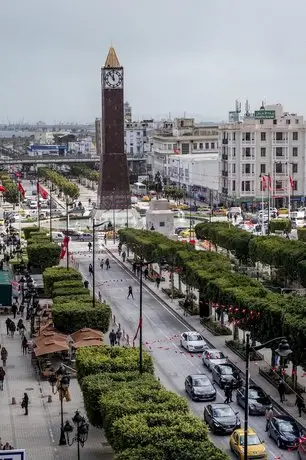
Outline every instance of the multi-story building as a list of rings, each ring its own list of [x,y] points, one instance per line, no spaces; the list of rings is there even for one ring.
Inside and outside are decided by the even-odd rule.
[[[154,132],[151,139],[151,149],[147,159],[153,175],[159,172],[164,178],[179,185],[183,184],[187,191],[195,188],[204,192],[207,188],[218,189],[215,182],[216,180],[218,165],[218,126],[213,124],[203,124],[196,125],[194,118],[178,118],[173,121],[163,121]],[[210,179],[208,171],[215,177],[213,184]]]
[[[146,163],[147,157],[150,147],[150,142],[149,140],[153,130],[154,126],[154,122],[153,118],[148,120],[144,120],[137,122],[132,122],[126,121],[124,134],[125,150],[127,154],[128,162],[130,171],[136,174],[146,173]]]
[[[132,108],[129,102],[125,102],[124,105],[124,118],[126,122],[132,122]]]
[[[272,200],[272,205],[279,207],[288,205],[288,199],[296,205],[303,201],[306,193],[305,158],[305,133],[306,125],[302,116],[292,113],[284,112],[281,104],[263,106],[253,114],[249,113],[240,121],[229,122],[219,126],[220,164],[220,180],[219,189],[225,201],[234,201],[238,200],[246,205],[269,199],[268,194]]]

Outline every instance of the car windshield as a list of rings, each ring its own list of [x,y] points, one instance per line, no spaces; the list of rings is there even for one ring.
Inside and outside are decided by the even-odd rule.
[[[188,335],[188,341],[203,341],[203,337],[201,335],[197,334],[192,334],[194,335]]]
[[[222,417],[226,417],[233,416],[233,412],[231,408],[229,407],[221,407],[223,408],[219,408],[213,409],[213,416],[218,418]]]
[[[222,366],[221,369],[221,373],[225,375],[229,375],[233,374],[233,369],[229,366]]]
[[[221,352],[215,351],[217,352],[214,351],[210,352],[209,353],[209,359],[224,359],[225,357],[223,353]]]
[[[251,446],[258,445],[262,444],[257,435],[248,435],[248,446]],[[241,435],[239,441],[240,445],[244,445],[244,435]]]
[[[208,378],[202,377],[198,377],[193,379],[193,385],[196,387],[206,386],[209,385],[210,382],[209,382]]]
[[[254,399],[259,399],[266,398],[266,396],[264,392],[260,389],[249,389],[249,398]]]
[[[298,431],[296,427],[289,421],[282,421],[280,422],[279,423],[279,430],[282,432],[290,433],[294,434]]]

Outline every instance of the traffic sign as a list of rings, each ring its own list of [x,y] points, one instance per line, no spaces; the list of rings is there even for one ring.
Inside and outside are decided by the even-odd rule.
[[[275,119],[275,110],[257,110],[259,111],[255,111],[255,119]]]

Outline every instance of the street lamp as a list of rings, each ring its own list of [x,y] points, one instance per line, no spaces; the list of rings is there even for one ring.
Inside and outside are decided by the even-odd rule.
[[[59,445],[66,445],[66,440],[64,428],[63,411],[63,400],[67,393],[70,383],[70,377],[66,374],[64,369],[63,374],[61,367],[60,367],[53,376],[53,375],[49,378],[49,382],[52,388],[52,393],[57,379],[57,390],[59,394],[59,396],[61,407],[61,429],[60,436]]]
[[[286,337],[281,337],[275,338],[260,345],[256,346],[252,346],[250,343],[250,333],[246,333],[246,346],[245,350],[246,354],[245,382],[245,407],[244,436],[244,459],[248,459],[248,427],[249,405],[249,373],[250,353],[253,351],[258,351],[264,348],[277,341],[280,341],[279,346],[276,352],[281,358],[287,358],[292,352],[287,341]]]
[[[93,307],[95,307],[95,263],[95,229],[109,222],[107,221],[105,221],[101,223],[97,224],[95,224],[95,218],[93,218],[92,221],[92,233],[93,237],[92,248],[92,267],[93,287]]]
[[[50,242],[52,242],[52,192],[56,190],[53,187],[53,183],[51,183],[51,186],[49,190],[49,228],[50,238]]]
[[[73,432],[74,428],[72,424],[67,420],[64,426],[64,432],[66,436],[67,445],[72,446],[75,441],[77,444],[78,460],[80,460],[80,446],[83,447],[88,438],[89,426],[84,417],[80,414],[78,410],[77,410],[72,420],[76,428],[76,432],[75,436],[71,439],[69,438],[69,434]]]

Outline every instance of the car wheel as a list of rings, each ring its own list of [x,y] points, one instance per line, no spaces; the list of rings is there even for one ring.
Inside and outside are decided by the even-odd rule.
[[[280,438],[278,438],[277,441],[277,447],[281,449],[282,448],[282,444],[280,440]]]

